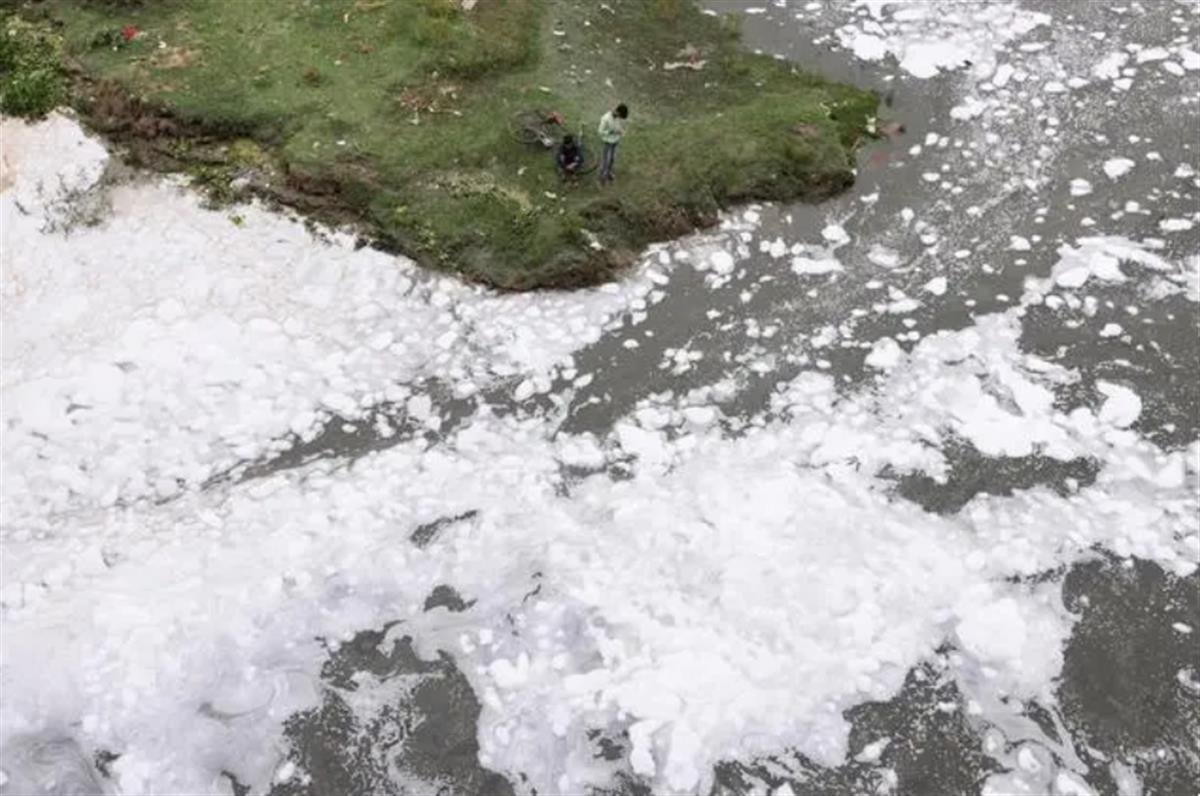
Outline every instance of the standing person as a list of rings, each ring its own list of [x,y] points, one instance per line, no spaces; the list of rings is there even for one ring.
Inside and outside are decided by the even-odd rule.
[[[622,103],[602,116],[599,126],[599,134],[603,147],[599,178],[601,183],[610,182],[614,179],[613,169],[616,149],[625,132],[625,121],[628,117],[628,107]]]

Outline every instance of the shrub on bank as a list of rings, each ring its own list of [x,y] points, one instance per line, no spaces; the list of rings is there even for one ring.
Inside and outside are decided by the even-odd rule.
[[[62,66],[63,40],[48,24],[29,21],[13,15],[0,18],[2,30],[0,37],[0,113],[33,119],[43,116],[63,101],[66,95],[65,82]]]

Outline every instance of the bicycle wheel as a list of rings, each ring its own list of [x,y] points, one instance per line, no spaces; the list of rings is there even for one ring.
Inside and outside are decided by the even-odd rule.
[[[581,131],[577,138],[583,155],[583,161],[576,173],[577,176],[587,175],[595,171],[599,166],[599,159],[596,155],[592,147],[588,145]]]
[[[511,124],[511,134],[517,142],[529,146],[544,145],[545,135],[542,129],[545,123],[545,113],[539,110],[528,110],[519,112],[515,115]]]

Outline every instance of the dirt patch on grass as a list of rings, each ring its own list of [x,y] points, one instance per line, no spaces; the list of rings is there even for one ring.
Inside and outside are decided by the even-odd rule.
[[[152,57],[152,66],[161,69],[181,69],[192,65],[199,56],[198,51],[177,47],[168,47],[161,50]]]

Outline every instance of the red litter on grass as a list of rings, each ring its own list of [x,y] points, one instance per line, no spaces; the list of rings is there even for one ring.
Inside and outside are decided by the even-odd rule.
[[[121,34],[125,42],[131,41],[139,35],[140,31],[136,26],[130,25],[122,27]]]

